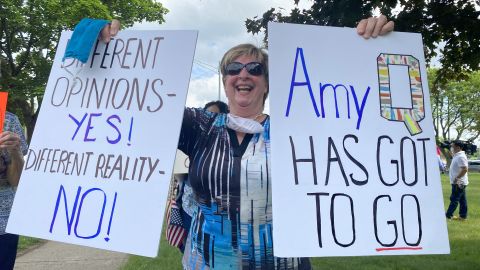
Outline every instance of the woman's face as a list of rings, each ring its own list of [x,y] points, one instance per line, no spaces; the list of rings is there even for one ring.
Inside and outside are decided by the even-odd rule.
[[[264,97],[268,91],[268,86],[264,74],[258,75],[259,76],[251,75],[244,66],[238,75],[226,75],[224,81],[226,95],[228,99],[230,112],[236,115],[244,117],[250,117],[255,116],[263,111],[263,101]],[[233,62],[238,62],[244,64],[252,62],[259,62],[253,56],[243,55],[234,60]]]

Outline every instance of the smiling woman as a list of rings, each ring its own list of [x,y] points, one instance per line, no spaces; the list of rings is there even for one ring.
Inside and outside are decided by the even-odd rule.
[[[268,92],[267,73],[267,54],[262,50],[250,44],[243,44],[230,49],[222,59],[221,68],[230,114],[213,114],[197,109],[186,109],[182,129],[179,146],[190,158],[189,176],[198,206],[193,215],[193,219],[182,262],[185,269],[238,269],[242,268],[255,269],[310,269],[309,259],[300,258],[278,258],[273,256],[271,193],[269,119],[268,115],[262,114],[264,102]]]
[[[262,122],[266,117],[261,115],[268,92],[268,57],[267,53],[250,44],[242,44],[232,48],[226,53],[221,62],[220,66],[223,77],[226,95],[228,99],[228,103],[231,113],[241,117],[254,119],[258,117]]]

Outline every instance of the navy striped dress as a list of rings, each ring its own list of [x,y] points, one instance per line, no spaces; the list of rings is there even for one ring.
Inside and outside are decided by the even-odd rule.
[[[257,134],[246,134],[240,145],[235,132],[226,126],[227,115],[211,113],[206,110],[189,108],[185,110],[179,144],[179,148],[190,157],[189,177],[198,206],[194,214],[182,261],[184,269],[310,269],[309,260],[304,258],[278,258],[273,256],[271,189],[269,117],[263,122],[264,132]]]

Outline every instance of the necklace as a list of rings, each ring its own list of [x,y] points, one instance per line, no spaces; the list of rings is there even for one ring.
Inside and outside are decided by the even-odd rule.
[[[260,113],[254,117],[253,120],[259,122],[260,122],[258,119],[258,118],[263,116],[265,114],[262,113]]]
[[[248,119],[253,120],[259,122],[261,122],[257,119],[260,117],[264,115],[264,113],[260,112],[262,113],[260,113],[256,115],[253,118],[249,117],[245,119]],[[233,116],[237,117],[246,118],[244,117],[243,117],[236,115],[232,113],[229,113]]]

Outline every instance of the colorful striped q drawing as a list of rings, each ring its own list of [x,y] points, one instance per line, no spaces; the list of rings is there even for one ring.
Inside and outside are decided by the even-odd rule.
[[[387,54],[382,52],[377,58],[379,84],[380,104],[381,116],[390,121],[399,121],[404,122],[411,135],[421,134],[422,130],[418,122],[424,119],[425,115],[424,100],[419,61],[414,57],[409,55]],[[389,65],[404,65],[408,66],[409,77],[412,103],[412,108],[405,108],[393,107],[390,86]]]

